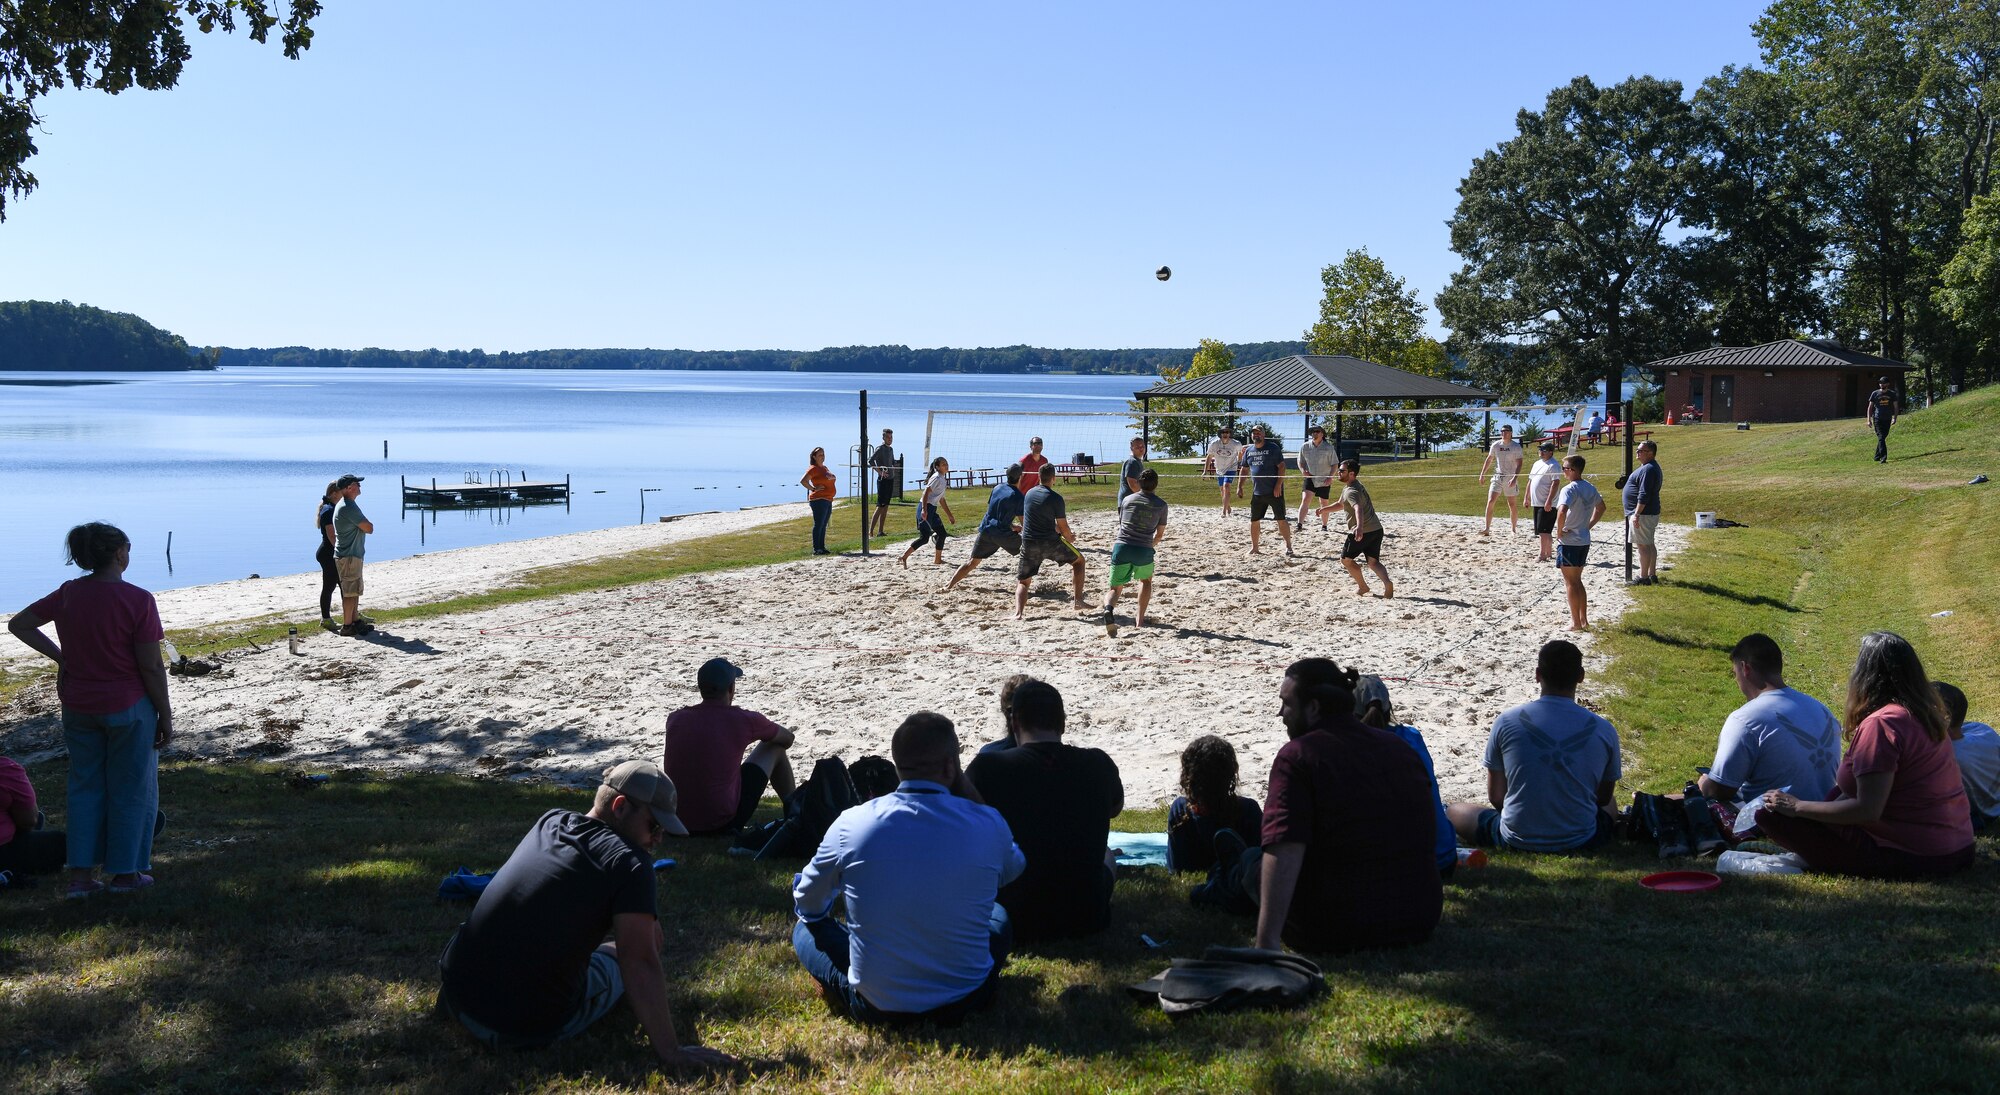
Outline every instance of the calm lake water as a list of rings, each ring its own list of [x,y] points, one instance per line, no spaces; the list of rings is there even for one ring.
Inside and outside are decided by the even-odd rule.
[[[859,438],[857,393],[869,389],[871,435],[890,425],[913,477],[921,460],[926,410],[1117,411],[1150,378],[596,371],[339,370],[240,368],[189,374],[0,374],[0,467],[7,471],[0,501],[0,611],[15,611],[76,572],[62,563],[62,535],[74,523],[101,519],[120,525],[135,541],[130,579],[152,590],[315,569],[312,515],[324,483],[345,471],[365,475],[362,505],[378,528],[368,545],[370,559],[638,523],[644,517],[801,500],[797,482],[812,446],[825,446],[847,493],[845,465]],[[1105,454],[1128,427],[1122,420],[1051,417],[955,420],[936,441],[959,467],[1001,465],[1025,451],[1025,437],[1042,432],[1059,460],[1078,450]],[[422,512],[401,509],[398,476],[442,485],[503,468],[535,480],[572,480],[572,505]]]

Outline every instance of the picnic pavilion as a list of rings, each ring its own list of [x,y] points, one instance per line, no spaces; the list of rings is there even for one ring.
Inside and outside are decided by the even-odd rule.
[[[1150,441],[1150,416],[1153,401],[1192,398],[1229,400],[1226,416],[1234,419],[1241,400],[1280,400],[1299,404],[1308,426],[1315,407],[1330,404],[1335,412],[1344,410],[1349,402],[1401,401],[1420,411],[1432,404],[1497,403],[1497,394],[1344,355],[1293,355],[1137,391],[1145,434]],[[1337,451],[1349,456],[1343,428],[1344,417],[1336,413],[1332,429]],[[1417,457],[1427,450],[1423,414],[1414,415]],[[1457,413],[1478,408],[1453,406],[1439,409]],[[1487,413],[1487,434],[1491,432],[1491,413]]]

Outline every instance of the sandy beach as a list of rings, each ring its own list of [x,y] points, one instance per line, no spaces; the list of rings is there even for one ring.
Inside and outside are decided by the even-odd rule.
[[[1477,537],[1478,518],[1387,514],[1386,562],[1397,581],[1396,598],[1358,597],[1338,560],[1341,533],[1297,532],[1299,557],[1248,556],[1245,516],[1177,506],[1163,547],[1148,627],[1133,628],[1128,594],[1117,639],[1069,604],[1067,574],[1043,573],[1023,621],[1012,620],[1013,558],[1001,553],[949,594],[926,549],[901,570],[894,555],[823,557],[556,598],[386,627],[361,641],[313,632],[298,657],[283,648],[229,652],[216,676],[173,679],[180,754],[271,759],[312,771],[345,766],[416,767],[498,777],[586,781],[612,761],[658,753],[666,714],[696,700],[693,671],[706,658],[723,654],[746,668],[738,701],[798,730],[794,758],[802,772],[817,756],[886,753],[890,731],[909,712],[930,707],[955,719],[968,752],[1001,733],[996,691],[1004,676],[1024,671],[1054,683],[1067,698],[1070,742],[1103,748],[1118,762],[1132,805],[1172,796],[1181,747],[1199,734],[1220,733],[1238,747],[1246,793],[1260,796],[1269,761],[1284,739],[1275,693],[1284,665],[1301,656],[1326,655],[1388,678],[1400,718],[1424,730],[1447,798],[1483,794],[1480,754],[1493,716],[1534,695],[1533,651],[1567,625],[1558,576],[1526,534]],[[776,507],[414,557],[369,567],[369,605],[400,604],[492,588],[528,569],[608,555],[796,514],[797,507]],[[316,575],[228,583],[161,594],[162,614],[173,628],[297,610],[317,595]],[[27,761],[61,750],[50,681],[16,697],[1,750]],[[1594,623],[1610,622],[1625,606],[1616,523],[1608,524],[1587,577]],[[1088,596],[1101,602],[1113,517],[1105,511],[1073,520],[1088,562]],[[1670,565],[1690,533],[1682,526],[1661,527],[1662,555]],[[971,540],[955,537],[945,555],[952,567],[965,560]],[[1267,526],[1266,552],[1282,549]]]

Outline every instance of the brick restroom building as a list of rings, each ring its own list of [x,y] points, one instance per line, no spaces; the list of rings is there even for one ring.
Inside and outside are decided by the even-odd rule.
[[[1828,340],[1782,340],[1751,347],[1715,347],[1648,363],[1661,382],[1665,406],[1679,419],[1692,407],[1708,422],[1782,422],[1861,417],[1864,398],[1884,375],[1891,378],[1892,387],[1908,407],[1904,378],[1912,365],[1846,348]]]

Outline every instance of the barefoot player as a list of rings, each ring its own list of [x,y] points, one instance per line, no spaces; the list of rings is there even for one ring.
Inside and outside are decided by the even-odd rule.
[[[1231,515],[1231,491],[1237,482],[1244,453],[1244,447],[1241,442],[1234,439],[1232,427],[1224,424],[1217,439],[1208,447],[1207,456],[1210,472],[1215,478],[1220,488],[1222,509],[1222,516]]]
[[[1023,619],[1030,587],[1044,562],[1053,561],[1072,567],[1073,603],[1078,610],[1088,609],[1084,591],[1084,559],[1074,545],[1074,535],[1066,520],[1066,505],[1062,496],[1052,488],[1053,475],[1044,475],[1044,481],[1024,496],[1022,526],[1022,544],[1017,570],[1016,619]]]
[[[1290,523],[1286,511],[1284,488],[1286,467],[1282,446],[1275,440],[1267,439],[1262,426],[1254,426],[1251,432],[1251,442],[1244,454],[1244,468],[1251,481],[1251,555],[1261,554],[1259,547],[1261,521],[1267,512],[1275,516],[1278,529],[1284,541],[1286,556],[1293,555]]]
[[[1495,500],[1504,496],[1508,507],[1511,532],[1518,534],[1518,515],[1519,495],[1518,474],[1524,458],[1524,449],[1514,438],[1512,425],[1503,425],[1500,439],[1492,444],[1482,466],[1482,476],[1490,467],[1492,474],[1489,482],[1485,513],[1485,525],[1479,535],[1490,536]]]
[[[1585,461],[1581,455],[1569,455],[1562,464],[1565,481],[1557,496],[1556,526],[1558,538],[1555,558],[1564,580],[1571,621],[1570,631],[1588,631],[1587,599],[1582,576],[1590,545],[1590,531],[1605,513],[1606,504],[1600,493],[1583,476]]]
[[[1136,579],[1140,585],[1134,625],[1143,628],[1151,594],[1157,547],[1165,535],[1169,505],[1157,496],[1158,472],[1148,467],[1137,477],[1139,489],[1119,503],[1119,523],[1111,553],[1110,583],[1103,614],[1107,634],[1115,638],[1117,634],[1115,608],[1123,587]]]
[[[1384,599],[1393,598],[1394,585],[1380,559],[1383,530],[1367,490],[1359,481],[1360,465],[1359,460],[1349,459],[1338,464],[1336,475],[1342,487],[1339,499],[1319,511],[1323,517],[1335,509],[1346,509],[1349,523],[1349,534],[1343,548],[1341,562],[1357,585],[1356,596],[1367,596],[1371,592],[1357,559],[1362,559],[1381,582]]]
[[[1017,556],[1021,553],[1020,525],[1023,514],[1024,495],[1018,486],[1026,474],[1023,464],[1017,463],[1006,468],[1006,482],[995,487],[989,497],[989,504],[977,531],[970,558],[959,568],[944,588],[948,592],[980,565],[982,561],[1002,549]],[[1035,445],[1038,450],[1040,441],[1036,438]]]

